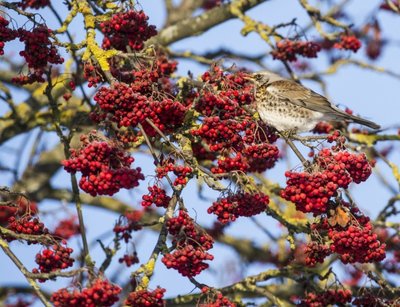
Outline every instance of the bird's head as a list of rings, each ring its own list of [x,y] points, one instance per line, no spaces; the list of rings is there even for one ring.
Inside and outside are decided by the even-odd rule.
[[[283,78],[277,74],[274,73],[269,71],[260,71],[251,74],[251,78],[253,81],[254,82],[259,85],[267,85],[271,83],[277,81],[285,79]]]

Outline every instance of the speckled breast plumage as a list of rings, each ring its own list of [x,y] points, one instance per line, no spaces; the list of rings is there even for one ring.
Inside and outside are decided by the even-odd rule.
[[[310,110],[300,106],[295,105],[289,101],[277,97],[268,91],[268,86],[263,86],[258,88],[257,87],[256,96],[257,110],[262,120],[268,124],[274,127],[279,131],[295,131],[300,132],[309,131],[313,129],[317,123],[324,119],[323,113]]]

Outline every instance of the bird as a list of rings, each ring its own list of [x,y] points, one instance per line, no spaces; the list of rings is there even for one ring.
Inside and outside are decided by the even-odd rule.
[[[332,104],[327,98],[296,82],[269,71],[253,72],[249,78],[255,84],[255,103],[257,111],[262,121],[278,130],[280,132],[285,132],[298,133],[310,131],[315,127],[318,122],[325,121],[340,121],[356,123],[366,126],[373,129],[380,129],[379,125],[369,120],[353,115],[349,114]]]

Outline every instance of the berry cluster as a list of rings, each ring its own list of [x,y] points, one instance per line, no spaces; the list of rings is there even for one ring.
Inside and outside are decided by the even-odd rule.
[[[334,48],[339,49],[350,50],[354,52],[357,52],[361,47],[361,43],[359,39],[356,36],[352,35],[343,35],[340,37],[340,41],[335,43],[333,46]]]
[[[31,215],[35,215],[38,211],[37,205],[35,202],[31,202],[26,199],[27,198],[19,197],[12,206],[4,205],[0,205],[0,225],[3,226],[7,226],[10,217],[20,217],[25,215],[26,214]]]
[[[180,210],[178,216],[168,220],[167,225],[168,232],[174,237],[172,242],[176,249],[171,253],[166,253],[162,259],[167,268],[174,268],[181,274],[184,276],[192,277],[199,274],[203,270],[208,268],[208,264],[203,261],[208,260],[213,260],[213,256],[206,251],[213,247],[213,239],[205,232],[201,232],[187,213],[186,211]]]
[[[147,207],[152,206],[150,205],[154,204],[158,207],[160,207],[167,208],[171,199],[166,193],[166,191],[156,185],[148,187],[149,193],[148,195],[143,195],[142,198],[142,206]]]
[[[138,221],[139,222],[143,214],[143,212],[134,210],[135,211],[130,211],[126,212],[123,216],[120,217],[113,230],[116,235],[118,240],[119,240],[123,239],[127,244],[132,237],[131,234],[132,231],[140,230],[142,228],[139,224]]]
[[[49,5],[50,4],[50,0],[22,0],[16,4],[25,10],[26,9],[29,7],[29,8],[36,9],[43,8]]]
[[[204,287],[203,287],[201,291],[205,294],[210,293],[211,295],[207,298],[207,302],[203,305],[204,304],[200,304],[200,306],[215,307],[236,307],[236,304],[232,302],[220,292],[214,293],[216,292],[206,286]]]
[[[382,261],[385,257],[385,252],[386,244],[381,244],[377,234],[373,233],[373,228],[369,218],[362,214],[355,205],[351,206],[343,200],[332,217],[322,217],[319,222],[311,225],[311,229],[317,232],[319,238],[326,238],[324,242],[330,242],[329,245],[330,252],[338,254],[342,263],[353,263],[357,262],[361,263],[376,262]],[[314,258],[313,252],[315,248],[320,243],[312,242],[308,244],[311,246],[311,254]],[[317,255],[322,262],[324,254],[329,254],[323,246],[323,253]],[[346,216],[339,216],[344,214]]]
[[[57,238],[61,238],[62,239],[67,240],[76,235],[80,233],[80,228],[78,223],[77,222],[76,217],[72,217],[60,221],[52,233],[53,236]]]
[[[152,25],[148,25],[148,16],[142,11],[128,10],[130,11],[117,13],[112,16],[110,20],[105,21],[100,24],[100,28],[104,35],[102,47],[106,49],[114,48],[125,52],[129,51],[128,48],[137,51],[142,49],[146,40],[157,34],[156,28]]]
[[[316,58],[318,53],[321,49],[321,45],[315,42],[305,41],[294,41],[286,39],[279,41],[276,45],[276,49],[271,52],[274,59],[278,59],[284,61],[288,61],[292,62],[297,60],[297,55],[300,55],[304,57],[311,58]]]
[[[186,185],[189,180],[193,175],[193,169],[189,166],[176,165],[173,159],[168,159],[166,160],[161,162],[161,166],[160,164],[156,169],[156,176],[160,179],[166,176],[169,172],[173,172],[173,173],[176,177],[173,183],[175,187],[176,186],[181,185]]]
[[[139,263],[139,259],[136,252],[132,253],[134,254],[124,254],[123,257],[122,257],[118,259],[119,263],[125,263],[128,268],[134,264]]]
[[[350,290],[344,289],[330,289],[326,291],[321,293],[308,293],[306,298],[301,301],[300,306],[318,307],[322,307],[332,305],[345,305],[350,302],[352,298],[352,294]]]
[[[84,63],[83,72],[83,78],[88,81],[88,87],[96,87],[98,83],[102,82],[104,79],[101,73],[101,71],[98,67],[94,65],[89,62],[85,62],[87,63]]]
[[[62,162],[67,172],[74,173],[78,171],[82,173],[82,177],[79,183],[80,187],[86,192],[93,196],[100,195],[113,195],[122,188],[130,189],[139,185],[139,180],[145,180],[140,168],[130,169],[130,166],[134,159],[126,154],[119,145],[110,141],[94,140],[90,140],[97,136],[93,133],[88,136],[82,136],[81,139],[83,146],[77,150],[72,149],[70,158]]]
[[[146,122],[146,118],[152,121],[157,128],[164,132],[172,130],[182,125],[187,108],[179,102],[165,98],[159,101],[147,97],[141,94],[135,87],[135,83],[128,85],[124,83],[116,83],[111,87],[103,87],[99,89],[94,98],[101,110],[104,114],[102,118],[106,117],[113,122],[117,123],[118,127],[137,127],[138,124],[142,124],[147,134],[154,136],[158,133]],[[151,81],[148,86],[151,86]]]
[[[6,42],[13,40],[17,37],[17,32],[9,28],[8,29],[9,21],[7,20],[2,16],[0,16],[0,55],[2,55],[4,54],[4,50],[3,49],[5,45],[5,41]]]
[[[217,116],[222,119],[231,119],[246,114],[246,111],[240,106],[249,105],[254,101],[254,84],[247,79],[248,75],[243,72],[238,72],[234,74],[225,74],[218,66],[214,66],[212,70],[207,72],[202,75],[202,80],[208,84],[201,92],[199,98],[196,102],[195,107],[201,114],[208,117],[213,116]]]
[[[217,215],[218,219],[221,223],[225,224],[231,221],[235,221],[237,217],[243,216],[250,217],[258,214],[262,212],[267,208],[269,201],[269,197],[261,193],[259,194],[253,194],[241,192],[236,194],[231,195],[225,198],[222,198],[212,204],[212,206],[208,208],[208,213]]]
[[[305,262],[306,265],[312,267],[316,265],[318,263],[323,263],[325,258],[330,255],[332,251],[330,250],[329,246],[320,244],[316,243],[318,242],[311,241],[311,242],[307,244],[305,248],[304,253],[306,255]]]
[[[74,261],[70,256],[74,249],[61,245],[54,245],[49,248],[45,249],[40,253],[36,254],[35,262],[39,265],[38,269],[33,269],[33,273],[48,273],[53,271],[65,269],[72,266]]]
[[[339,254],[340,258],[343,263],[353,263],[357,262],[361,263],[378,262],[382,261],[385,257],[385,244],[381,244],[374,232],[373,234],[372,224],[369,222],[363,225],[351,225],[345,229],[331,228],[328,231],[328,235],[332,243],[330,247],[332,252]]]
[[[167,291],[163,288],[157,287],[158,288],[153,291],[143,290],[138,290],[130,293],[124,303],[124,305],[128,306],[137,307],[164,307],[165,303],[162,298],[163,298],[164,294]]]
[[[247,127],[248,123],[247,121],[240,122],[233,119],[222,120],[218,117],[209,117],[205,118],[202,125],[197,129],[193,129],[191,132],[193,136],[198,136],[207,143],[211,151],[219,151],[225,148],[233,148],[239,151],[241,150],[243,145],[243,141],[241,136],[238,132],[243,130]]]
[[[334,129],[333,125],[328,122],[319,122],[314,128],[312,131],[315,133],[320,134],[327,134],[331,133]]]
[[[307,213],[308,212],[314,213],[315,215],[325,213],[327,210],[328,203],[331,197],[336,196],[339,187],[347,188],[348,184],[352,181],[350,177],[341,167],[334,167],[330,170],[325,170],[321,172],[310,173],[306,172],[299,173],[287,171],[285,175],[287,179],[287,185],[285,189],[281,191],[281,197],[296,204],[297,210]]]
[[[372,169],[366,158],[365,154],[353,154],[346,151],[339,151],[334,153],[329,149],[322,149],[314,159],[316,171],[311,173],[307,172],[298,173],[289,171],[284,174],[288,179],[286,188],[281,191],[281,196],[285,199],[295,203],[297,209],[303,212],[312,212],[316,214],[326,213],[327,207],[330,198],[336,196],[338,188],[347,188],[352,181],[356,183],[367,180],[371,173]]]
[[[55,307],[62,307],[67,306],[76,307],[80,306],[84,307],[111,306],[119,300],[118,296],[122,289],[118,285],[112,284],[109,281],[99,278],[94,281],[90,287],[82,289],[81,291],[74,289],[72,292],[65,288],[60,289],[52,294],[51,299]]]
[[[43,73],[48,64],[61,64],[65,61],[59,54],[56,48],[51,41],[50,38],[52,31],[44,25],[39,25],[31,31],[28,31],[21,28],[18,31],[19,40],[25,43],[25,49],[19,53],[24,57],[28,66],[31,70],[28,76],[21,76],[13,79],[14,82],[20,84],[31,83],[36,81],[40,82],[44,82]]]
[[[26,215],[20,218],[13,216],[9,218],[7,228],[12,231],[19,234],[37,235],[41,235],[48,234],[49,232],[42,222],[40,222],[38,218],[34,217],[31,215]],[[11,237],[6,238],[9,242],[15,239]],[[28,244],[35,243],[39,243],[36,241],[28,241]]]

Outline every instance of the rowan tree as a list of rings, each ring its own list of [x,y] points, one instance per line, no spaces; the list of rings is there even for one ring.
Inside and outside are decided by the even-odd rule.
[[[377,74],[374,89],[384,96],[383,83],[400,77],[397,67],[380,67],[386,53],[398,52],[395,29],[387,25],[400,21],[400,2],[395,0],[365,2],[365,12],[354,12],[350,1],[185,0],[157,2],[67,0],[61,3],[47,0],[23,0],[14,2],[0,1],[0,98],[2,102],[0,128],[2,184],[1,188],[0,221],[1,275],[7,274],[13,264],[22,274],[17,286],[0,277],[0,302],[6,306],[240,306],[395,306],[399,305],[400,242],[399,225],[400,176],[398,156],[399,127],[382,123],[382,130],[370,130],[343,122],[320,122],[311,133],[297,134],[278,131],[260,119],[255,103],[256,88],[250,73],[260,70],[270,70],[311,87],[328,96],[336,80],[328,78],[352,67],[359,70],[355,84],[367,84],[364,78],[370,71]],[[197,50],[192,41],[196,37],[219,37],[212,31],[229,21],[232,29],[240,27],[241,42],[257,42],[258,48],[249,43],[236,49],[213,44],[206,52]],[[396,110],[383,110],[379,100],[361,110],[345,110],[357,114],[372,109],[371,116]],[[162,8],[166,14],[162,25],[153,25],[152,18]],[[363,204],[355,195],[360,192],[380,195]],[[226,250],[237,258],[230,270]],[[94,237],[90,232],[99,228],[104,235]],[[296,18],[286,19],[287,10],[293,10]],[[372,179],[375,184],[369,192],[365,188]],[[170,282],[177,277],[185,287]],[[219,268],[213,264],[218,260],[225,265]],[[227,40],[232,30],[227,26]]]

